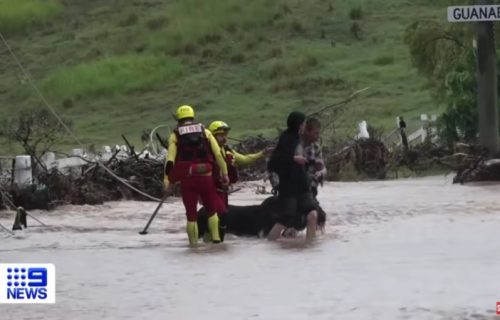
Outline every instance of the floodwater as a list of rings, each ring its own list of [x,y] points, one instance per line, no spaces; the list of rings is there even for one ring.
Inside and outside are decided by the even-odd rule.
[[[500,184],[451,185],[451,177],[441,177],[389,181],[342,183],[327,183],[320,191],[319,199],[328,215],[326,232],[310,245],[304,245],[304,235],[274,243],[262,239],[229,237],[223,245],[202,244],[196,249],[188,248],[182,204],[178,199],[169,200],[161,209],[147,235],[138,235],[157,204],[152,202],[113,202],[98,206],[65,206],[51,212],[35,211],[30,212],[48,226],[37,226],[38,222],[28,218],[29,228],[10,236],[0,232],[0,262],[54,263],[56,268],[56,303],[52,305],[0,305],[0,319],[230,319],[499,319],[495,314],[496,302],[500,300]],[[231,196],[232,203],[239,205],[260,203],[267,195],[255,194],[256,186],[263,183],[245,183],[243,189]],[[2,211],[0,215],[0,224],[12,227],[14,212]]]

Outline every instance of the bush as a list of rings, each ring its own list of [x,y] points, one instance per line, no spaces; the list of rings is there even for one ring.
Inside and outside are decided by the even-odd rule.
[[[295,20],[296,21],[291,22],[290,26],[290,30],[291,30],[293,34],[301,34],[305,32],[305,28],[304,27],[300,22]]]
[[[363,12],[361,7],[354,7],[356,8],[351,8],[349,12],[349,18],[352,20],[361,20],[363,17]]]
[[[232,64],[239,64],[244,62],[245,61],[245,57],[244,54],[240,53],[231,56],[230,61]]]
[[[148,20],[146,23],[147,28],[151,30],[157,30],[164,26],[168,24],[168,18],[164,16],[156,16],[158,17],[154,17]]]
[[[318,59],[314,56],[307,54],[305,54],[298,57],[293,58],[279,59],[274,61],[267,65],[264,65],[260,71],[262,75],[263,75],[269,79],[273,79],[285,77],[289,77],[300,76],[304,75],[309,72],[312,68],[316,67],[319,63]]]
[[[362,29],[361,25],[357,22],[352,22],[350,29],[351,34],[358,40],[360,40],[362,39],[361,32],[362,34]]]
[[[377,65],[382,66],[389,65],[394,63],[394,57],[392,56],[386,55],[388,56],[385,55],[381,56],[380,56],[374,59],[374,64]]]
[[[125,27],[127,26],[131,26],[137,24],[139,20],[139,16],[135,13],[130,13],[127,17],[119,22],[119,26]]]

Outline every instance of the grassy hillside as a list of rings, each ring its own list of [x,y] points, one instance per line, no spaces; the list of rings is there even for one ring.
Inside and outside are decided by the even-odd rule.
[[[174,124],[171,114],[179,104],[193,104],[201,121],[224,120],[234,128],[233,137],[261,133],[274,136],[277,126],[283,126],[287,112],[296,109],[313,111],[344,98],[354,91],[367,87],[372,87],[353,103],[337,122],[339,135],[350,135],[360,120],[392,130],[397,115],[402,114],[408,119],[421,113],[437,111],[424,81],[412,67],[403,36],[406,26],[416,19],[444,19],[446,8],[429,5],[429,1],[374,0],[171,0],[62,0],[58,1],[26,0],[0,0],[0,29],[49,101],[56,107],[59,113],[73,121],[75,133],[87,144],[121,143],[120,134],[124,133],[134,142],[138,141],[142,130],[166,123]],[[42,107],[40,100],[32,91],[4,46],[0,44],[0,118],[14,114],[19,108]],[[75,144],[69,138],[63,145]]]

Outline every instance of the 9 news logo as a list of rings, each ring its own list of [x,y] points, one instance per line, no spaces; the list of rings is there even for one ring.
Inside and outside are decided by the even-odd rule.
[[[0,264],[0,303],[55,303],[55,266],[52,264]]]

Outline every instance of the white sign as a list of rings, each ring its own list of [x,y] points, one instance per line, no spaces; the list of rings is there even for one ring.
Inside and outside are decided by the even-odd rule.
[[[179,126],[178,129],[179,134],[181,135],[193,133],[199,133],[203,132],[203,128],[202,128],[201,124],[194,124],[190,125],[184,126]]]
[[[452,6],[448,7],[447,13],[449,22],[466,22],[489,21],[500,21],[500,5],[474,5],[472,6]]]

